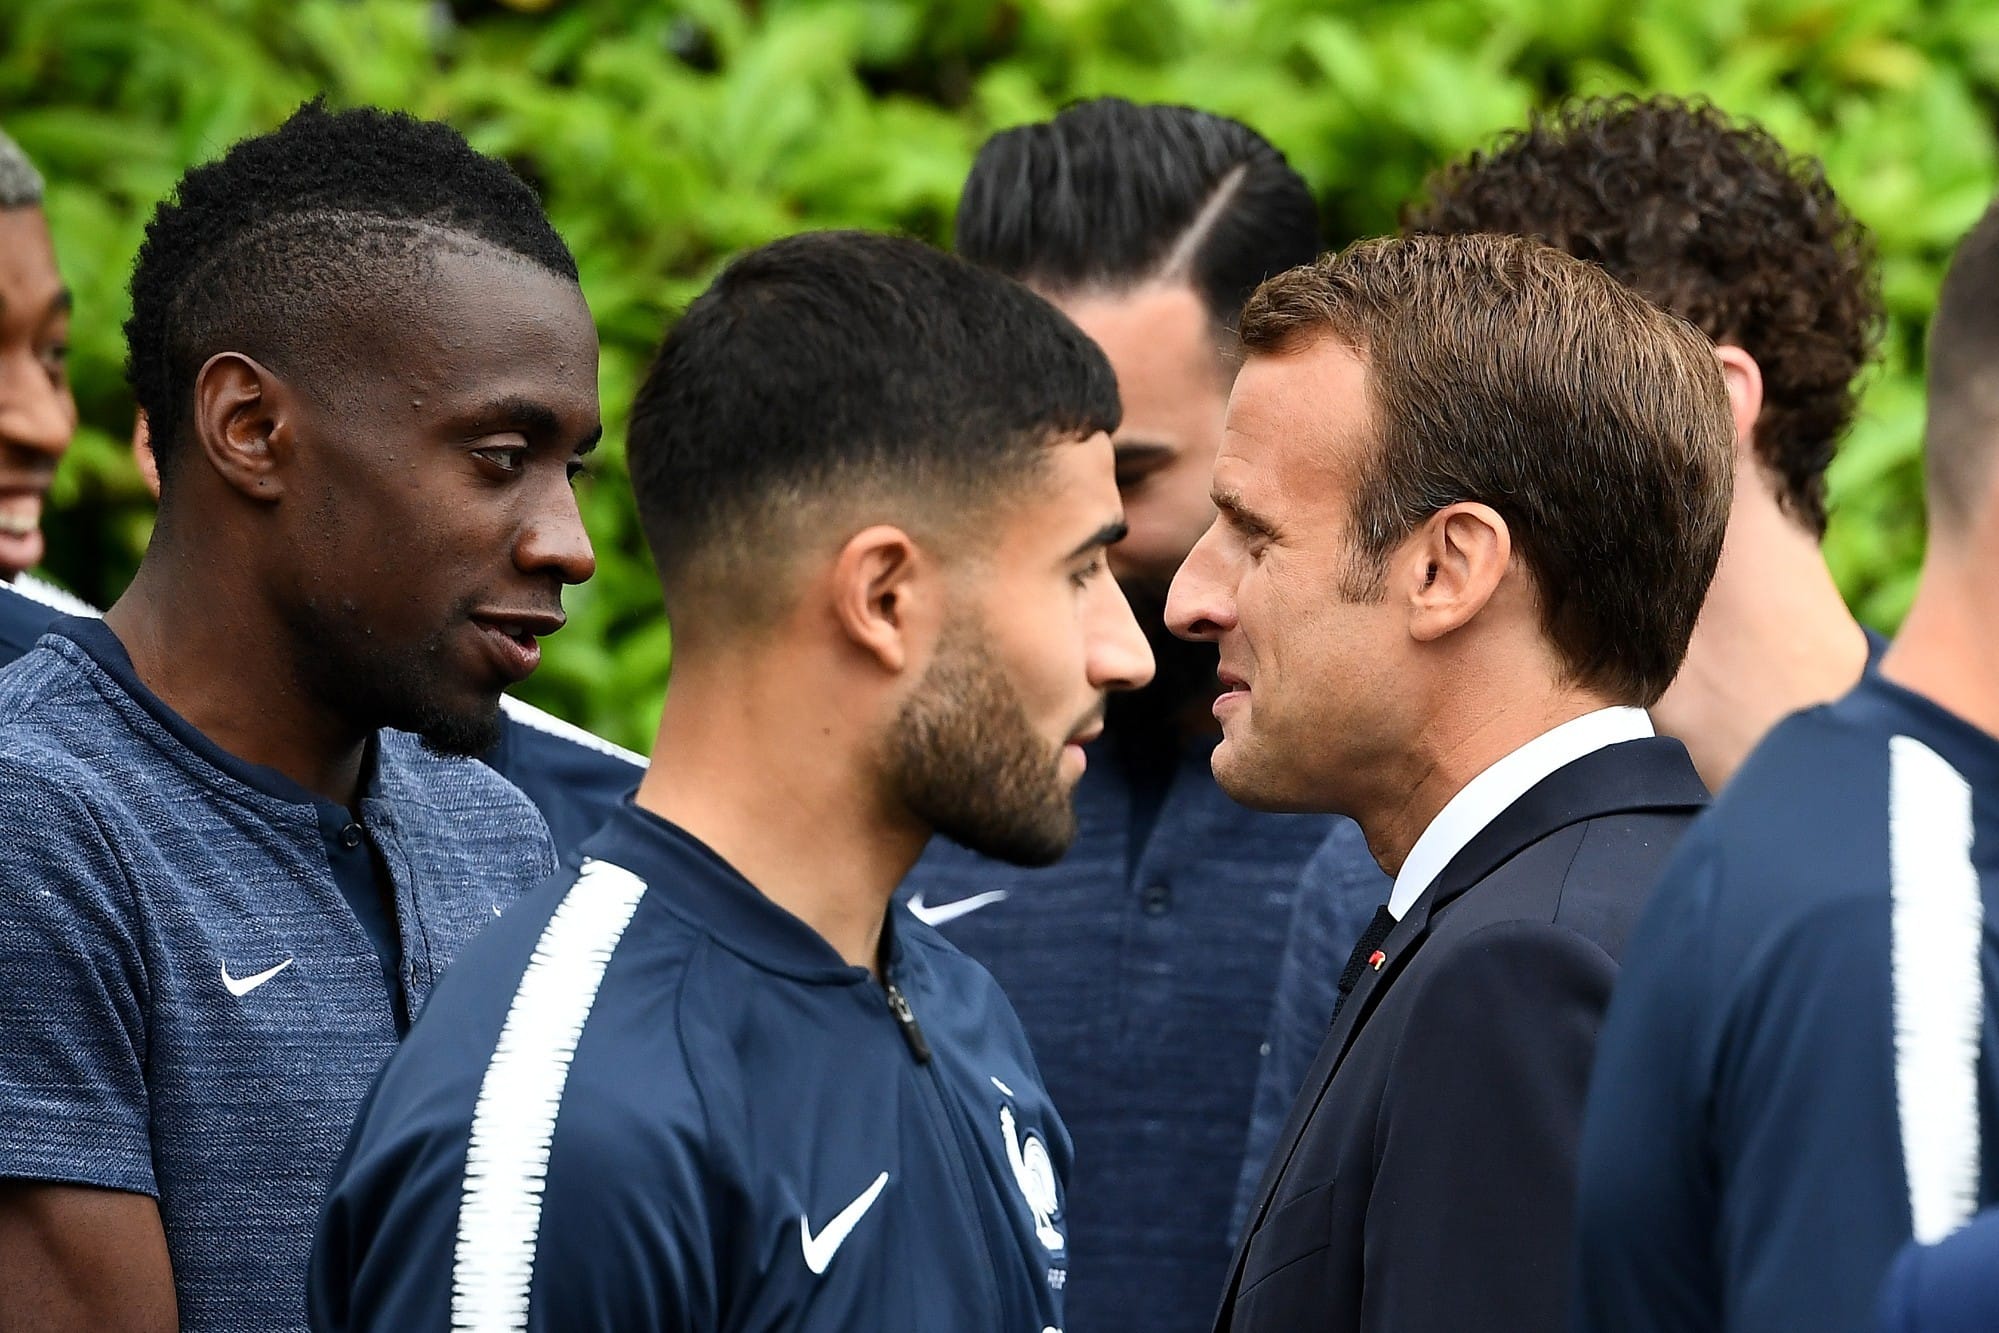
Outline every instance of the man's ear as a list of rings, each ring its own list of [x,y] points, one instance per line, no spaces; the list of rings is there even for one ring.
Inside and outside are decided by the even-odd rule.
[[[1410,606],[1410,633],[1421,643],[1439,639],[1469,623],[1487,606],[1501,586],[1511,564],[1511,535],[1505,520],[1490,506],[1473,502],[1459,502],[1434,513],[1403,545],[1394,558],[1394,569]]]
[[[1730,402],[1735,434],[1738,464],[1753,457],[1754,429],[1763,405],[1763,384],[1759,364],[1745,349],[1729,344],[1715,346],[1714,353],[1721,367]]]
[[[294,443],[296,398],[287,385],[259,362],[241,353],[227,352],[214,355],[201,368],[195,384],[192,427],[196,442],[210,466],[230,486],[253,499],[274,500],[282,495]]]
[[[944,597],[937,563],[903,528],[882,524],[869,527],[851,537],[837,553],[830,576],[833,610],[839,627],[856,649],[876,660],[886,672],[900,673],[924,653],[941,626]]]

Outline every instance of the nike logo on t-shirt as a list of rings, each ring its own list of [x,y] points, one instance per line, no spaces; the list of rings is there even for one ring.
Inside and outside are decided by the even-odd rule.
[[[221,967],[221,978],[225,987],[233,997],[241,998],[273,978],[290,966],[295,960],[289,957],[280,963],[261,972],[240,978],[232,977],[225,962]]]
[[[908,908],[917,919],[933,927],[939,927],[951,921],[1006,899],[1010,891],[1003,889],[995,889],[943,904],[929,905],[924,900],[924,895],[920,890],[908,900]]]
[[[889,1172],[883,1171],[866,1190],[843,1209],[814,1237],[805,1214],[800,1215],[801,1244],[806,1266],[815,1274],[823,1274],[834,1255],[857,1224],[874,1203],[889,1180]]]

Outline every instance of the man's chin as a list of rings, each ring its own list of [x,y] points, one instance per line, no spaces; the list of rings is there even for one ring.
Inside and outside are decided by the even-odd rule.
[[[446,708],[433,704],[424,704],[407,720],[395,725],[417,735],[429,751],[440,756],[478,758],[484,756],[499,743],[505,723],[496,693],[478,706]]]

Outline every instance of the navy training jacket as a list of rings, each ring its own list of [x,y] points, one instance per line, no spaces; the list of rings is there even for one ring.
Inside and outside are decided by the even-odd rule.
[[[332,1189],[311,1269],[311,1322],[317,1330],[645,1330],[1059,1333],[1067,1262],[1063,1197],[1071,1150],[1010,1005],[984,970],[897,906],[888,923],[886,984],[843,962],[820,936],[771,901],[689,834],[628,804],[584,848],[585,862],[522,900],[461,956],[394,1059],[364,1112]]]

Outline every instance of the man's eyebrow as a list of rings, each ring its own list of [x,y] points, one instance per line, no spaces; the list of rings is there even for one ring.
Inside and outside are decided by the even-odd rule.
[[[545,403],[527,396],[509,395],[487,403],[467,414],[470,419],[484,428],[502,424],[546,437],[558,437],[563,433],[564,425],[559,415]],[[603,427],[600,421],[595,423],[575,447],[575,453],[582,454],[590,452],[602,438]]]
[[[1123,539],[1129,533],[1128,523],[1119,520],[1105,525],[1080,544],[1065,557],[1065,561],[1078,558],[1094,550],[1112,545]]]
[[[59,289],[51,300],[44,318],[72,312],[74,301],[72,290],[66,286]],[[4,294],[0,294],[0,312],[4,312],[8,306]]]
[[[1172,446],[1159,442],[1139,440],[1129,440],[1114,442],[1114,457],[1116,461],[1121,462],[1137,459],[1149,460],[1156,457],[1168,457],[1176,453]]]
[[[1239,490],[1232,488],[1217,488],[1211,492],[1211,501],[1219,512],[1233,525],[1242,530],[1261,535],[1273,535],[1275,530],[1272,524],[1247,507]]]

